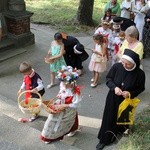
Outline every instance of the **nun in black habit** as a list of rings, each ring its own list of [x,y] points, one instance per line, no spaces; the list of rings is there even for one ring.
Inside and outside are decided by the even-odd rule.
[[[131,26],[135,26],[134,20],[133,22],[132,20],[122,17],[114,17],[113,20],[113,24],[117,24],[121,26],[120,27],[121,31],[125,31],[127,28]]]
[[[107,145],[108,145],[115,141],[118,134],[122,135],[129,126],[125,125],[118,125],[116,124],[117,120],[117,116],[119,105],[125,98],[129,97],[129,92],[130,94],[132,99],[139,95],[139,94],[145,90],[145,75],[144,71],[139,68],[140,62],[139,55],[137,54],[133,51],[129,49],[125,49],[121,62],[113,65],[106,77],[107,81],[106,82],[107,87],[108,85],[109,91],[107,97],[102,120],[102,124],[100,130],[98,134],[98,139],[100,140],[97,146],[96,145],[97,150],[102,150],[106,144]]]
[[[70,36],[64,33],[61,33],[63,38],[62,41],[63,42],[65,51],[64,58],[67,65],[68,66],[73,66],[71,67],[76,68],[80,76],[82,73],[82,68],[83,70],[82,62],[86,60],[86,58],[87,60],[89,56],[88,54],[85,50],[83,45],[80,43],[78,39],[72,36]]]

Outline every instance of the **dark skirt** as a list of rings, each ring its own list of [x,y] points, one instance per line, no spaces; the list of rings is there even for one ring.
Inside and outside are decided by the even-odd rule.
[[[142,40],[144,48],[144,56],[146,56],[150,54],[150,25],[147,26],[146,24],[143,29],[143,39]]]

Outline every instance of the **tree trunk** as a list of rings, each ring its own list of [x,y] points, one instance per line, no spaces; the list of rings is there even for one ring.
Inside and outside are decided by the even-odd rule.
[[[93,12],[94,0],[80,0],[80,1],[77,13],[77,18],[76,18],[78,23],[84,25],[90,26],[93,25],[93,21],[92,18]]]

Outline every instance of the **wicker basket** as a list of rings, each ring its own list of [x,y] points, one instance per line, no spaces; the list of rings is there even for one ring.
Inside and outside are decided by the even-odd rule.
[[[46,112],[51,113],[58,113],[58,111],[54,109],[53,108],[55,100],[57,100],[57,98],[52,98],[54,99],[42,101],[42,103]]]
[[[18,105],[22,112],[26,114],[29,114],[36,115],[40,113],[40,109],[42,102],[42,98],[40,94],[38,93],[33,93],[36,94],[40,97],[38,98],[28,98],[28,104],[25,104],[25,102],[23,98],[21,101],[21,98],[25,93],[30,92],[32,91],[28,90],[23,92],[18,96]]]

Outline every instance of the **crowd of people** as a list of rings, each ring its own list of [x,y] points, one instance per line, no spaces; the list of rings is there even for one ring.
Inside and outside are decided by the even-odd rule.
[[[106,77],[106,84],[110,90],[109,91],[106,100],[106,102],[103,114],[102,123],[98,135],[99,142],[95,149],[101,150],[107,145],[109,145],[115,141],[118,135],[122,135],[129,129],[129,125],[124,124],[120,125],[117,124],[117,117],[119,106],[125,98],[130,98],[128,97],[134,98],[138,95],[145,90],[145,74],[142,67],[141,63],[144,55],[144,58],[149,52],[148,44],[149,26],[149,17],[148,19],[150,8],[149,1],[141,0],[125,0],[120,4],[115,0],[110,0],[105,7],[105,13],[101,20],[102,24],[96,29],[95,34],[103,35],[105,42],[107,46],[108,56],[111,56],[112,66],[108,73]]]
[[[110,23],[115,22],[119,23],[122,27],[121,28],[122,31],[125,31],[129,26],[134,25],[135,25],[139,33],[138,38],[139,41],[143,43],[144,49],[144,57],[148,55],[150,51],[148,44],[149,45],[148,39],[149,41],[149,22],[150,18],[149,14],[150,10],[150,1],[148,0],[125,0],[121,2],[121,4],[118,3],[117,0],[111,0],[106,4],[105,9],[105,14],[103,18],[101,19],[106,20],[108,20]]]
[[[93,40],[95,44],[92,50],[92,53],[88,67],[89,71],[93,72],[90,86],[95,89],[99,83],[100,77],[100,73],[106,71],[108,61],[111,61],[111,68],[106,77],[106,84],[109,89],[106,100],[101,126],[98,135],[99,142],[95,149],[102,150],[105,146],[110,144],[115,141],[117,136],[123,134],[130,127],[127,125],[117,125],[117,114],[119,106],[124,99],[129,97],[134,98],[145,90],[145,74],[141,66],[141,61],[143,58],[143,54],[147,54],[149,50],[147,46],[148,39],[148,35],[144,34],[149,27],[150,16],[149,3],[142,0],[136,0],[131,2],[130,0],[124,0],[121,4],[117,3],[117,0],[110,0],[106,5],[104,15],[101,20],[101,25],[97,27],[93,35]],[[48,53],[44,60],[50,67],[50,84],[47,85],[47,89],[52,88],[55,84],[55,78],[59,79],[60,83],[59,93],[56,97],[55,106],[48,116],[41,134],[41,139],[47,143],[63,139],[64,135],[74,135],[78,128],[79,123],[78,121],[77,104],[81,101],[80,90],[76,81],[81,74],[82,76],[82,71],[83,67],[82,62],[88,59],[89,55],[86,51],[83,44],[76,38],[63,33],[58,32],[54,34],[54,39],[51,43]],[[27,94],[26,97],[35,97],[34,93],[39,92],[42,96],[45,92],[45,91],[41,77],[37,74],[28,62],[23,62],[20,66],[20,72],[24,74],[24,77],[22,85],[18,92],[18,96],[23,90],[31,90],[32,94]],[[33,122],[37,118],[39,114],[35,114],[29,119]],[[131,19],[131,14],[135,17]],[[137,19],[141,18],[140,21]]]

